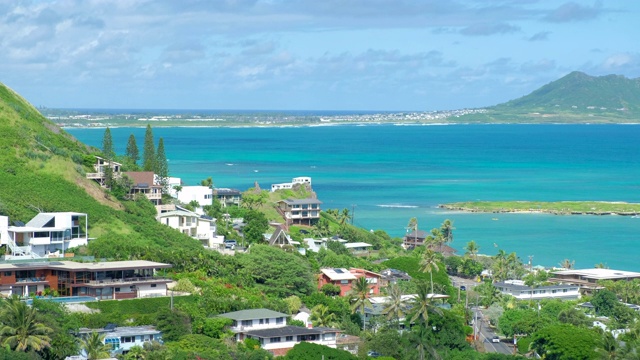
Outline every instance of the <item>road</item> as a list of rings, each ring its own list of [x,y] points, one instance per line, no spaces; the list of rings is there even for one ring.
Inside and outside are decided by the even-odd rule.
[[[500,353],[505,354],[514,354],[513,344],[503,339],[500,343],[495,343],[491,342],[492,338],[497,335],[494,331],[487,326],[486,322],[483,317],[481,310],[476,307],[473,308],[475,320],[477,315],[477,324],[476,324],[480,340],[484,347],[486,352]]]

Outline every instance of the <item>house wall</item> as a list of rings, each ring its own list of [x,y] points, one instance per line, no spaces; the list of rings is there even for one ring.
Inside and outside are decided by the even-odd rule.
[[[277,328],[286,326],[286,317],[280,317],[281,321],[279,324],[277,318],[270,318],[258,319],[244,320],[247,321],[251,321],[250,325],[246,323],[244,325],[242,321],[237,321],[237,323],[231,326],[229,330],[236,332],[245,332],[255,330],[259,330]],[[261,325],[260,320],[263,320]]]
[[[352,280],[338,280],[332,281],[328,276],[323,273],[319,276],[318,287],[319,291],[323,285],[327,284],[331,284],[336,285],[340,288],[340,296],[344,296],[351,291],[352,287]]]
[[[137,284],[138,293],[138,297],[145,297],[162,296],[166,296],[166,284],[163,283],[159,284]],[[155,288],[151,286],[156,285]]]
[[[187,204],[194,200],[198,202],[201,206],[208,205],[212,205],[213,191],[211,188],[204,186],[183,186],[182,191],[180,191],[178,195],[178,199],[183,203]]]

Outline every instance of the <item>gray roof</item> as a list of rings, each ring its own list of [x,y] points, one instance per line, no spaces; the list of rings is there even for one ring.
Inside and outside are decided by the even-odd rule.
[[[26,227],[43,228],[50,220],[55,218],[55,215],[50,213],[39,213],[26,224]]]
[[[104,334],[106,338],[125,336],[153,335],[162,333],[158,330],[157,330],[152,326],[135,326],[131,327],[116,327],[111,330],[103,328],[97,329],[93,329],[83,328],[79,329],[78,334],[90,334],[93,332]]]
[[[570,287],[577,288],[577,285],[561,285],[539,286],[534,288],[525,285],[521,285],[502,282],[493,283],[494,287],[500,287],[512,290],[520,291],[537,290],[554,290],[570,288]]]
[[[280,200],[283,202],[287,203],[288,205],[303,204],[322,204],[322,202],[315,198],[309,198],[305,199],[292,199]]]
[[[232,319],[238,321],[244,320],[261,319],[272,318],[285,317],[289,317],[289,315],[271,310],[267,309],[250,309],[248,310],[244,310],[226,313],[218,315],[218,316]]]
[[[322,327],[313,328],[309,328],[294,326],[283,326],[283,327],[259,330],[249,331],[245,333],[248,335],[263,338],[289,336],[322,334],[327,333],[334,333],[341,332],[341,330],[332,328]]]

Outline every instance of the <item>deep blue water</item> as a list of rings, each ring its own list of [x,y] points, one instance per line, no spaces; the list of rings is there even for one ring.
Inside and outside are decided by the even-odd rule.
[[[297,127],[293,128],[153,128],[155,139],[163,137],[172,176],[181,177],[185,184],[192,185],[211,175],[216,186],[248,189],[256,181],[266,190],[272,183],[287,182],[294,176],[311,176],[314,188],[325,208],[347,208],[355,210],[355,224],[368,229],[383,229],[393,236],[402,236],[410,217],[417,217],[420,228],[429,230],[448,218],[454,221],[454,247],[460,251],[469,240],[478,241],[482,253],[495,254],[499,248],[509,252],[515,251],[523,259],[532,254],[534,263],[549,266],[556,265],[565,258],[576,260],[576,267],[591,267],[603,261],[613,268],[640,271],[637,246],[640,232],[640,219],[620,216],[560,216],[537,214],[474,214],[449,212],[436,208],[441,203],[472,200],[538,200],[542,201],[589,200],[640,202],[640,126],[626,125],[483,125],[405,126],[382,125],[372,126]],[[134,133],[142,149],[144,128],[113,128],[112,132],[118,153],[123,153],[129,134]],[[66,129],[84,143],[100,147],[104,129]]]

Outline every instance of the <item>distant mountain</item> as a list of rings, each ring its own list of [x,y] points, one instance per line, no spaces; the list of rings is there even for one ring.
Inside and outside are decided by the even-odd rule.
[[[534,91],[530,94],[495,107],[496,109],[521,108],[551,108],[591,110],[595,109],[624,111],[623,108],[629,110],[640,110],[640,79],[631,79],[618,75],[612,75],[593,77],[581,72],[575,71]]]
[[[480,122],[509,122],[548,123],[552,122],[573,123],[597,123],[640,122],[640,79],[630,79],[620,75],[591,76],[581,72],[575,71],[565,76],[547,84],[525,96],[488,108],[486,114],[465,116],[461,121]]]

